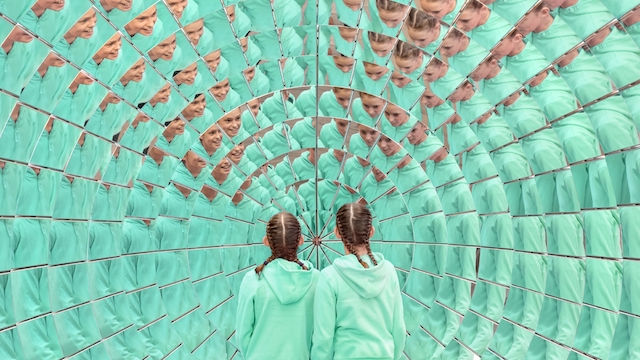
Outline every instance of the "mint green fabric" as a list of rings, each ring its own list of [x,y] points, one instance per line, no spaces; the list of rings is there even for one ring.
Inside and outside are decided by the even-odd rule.
[[[319,274],[308,261],[303,263],[311,270],[303,270],[298,264],[281,259],[276,259],[266,266],[262,274],[258,275],[254,271],[249,271],[244,278],[240,289],[237,322],[237,334],[239,347],[245,359],[263,358],[265,356],[277,357],[282,356],[294,358],[309,358],[314,319],[313,314],[313,303],[315,296],[315,289]],[[293,315],[299,321],[294,321],[297,330],[293,331],[298,340],[291,339],[292,322],[286,318]],[[274,331],[280,334],[279,339],[265,335]]]
[[[319,318],[325,316],[324,321],[315,323],[311,359],[347,359],[355,356],[379,359],[401,359],[405,338],[405,326],[403,318],[403,307],[397,277],[393,268],[380,253],[373,253],[379,265],[364,269],[357,261],[354,256],[350,255],[337,259],[333,265],[323,270],[318,281],[314,311],[315,316]],[[352,305],[338,301],[342,299],[351,299]],[[363,260],[372,264],[368,256],[362,256]],[[337,314],[327,318],[325,314]],[[363,281],[370,286],[362,286]]]

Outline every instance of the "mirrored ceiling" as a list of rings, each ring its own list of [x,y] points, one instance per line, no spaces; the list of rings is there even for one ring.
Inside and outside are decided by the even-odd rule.
[[[235,334],[237,295],[243,276],[271,255],[262,242],[269,218],[284,210],[298,217],[304,239],[298,255],[322,270],[345,252],[334,232],[336,211],[345,203],[359,202],[371,210],[376,231],[370,245],[394,264],[401,283],[407,336],[403,359],[639,359],[640,351],[640,85],[640,0],[240,0],[0,0],[0,359],[242,359]]]

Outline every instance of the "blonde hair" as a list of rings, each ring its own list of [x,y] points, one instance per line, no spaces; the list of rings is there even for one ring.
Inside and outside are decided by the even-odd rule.
[[[412,7],[405,22],[408,27],[412,29],[419,30],[428,30],[435,29],[439,24],[438,19],[424,12]]]

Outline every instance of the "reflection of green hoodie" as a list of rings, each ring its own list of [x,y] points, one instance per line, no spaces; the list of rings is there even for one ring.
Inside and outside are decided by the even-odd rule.
[[[392,264],[384,259],[381,253],[373,253],[379,265],[372,267],[370,258],[365,255],[360,257],[371,266],[366,269],[357,261],[355,256],[349,255],[336,259],[333,264],[323,270],[318,281],[314,306],[314,312],[321,321],[317,321],[314,327],[313,344],[311,360],[330,359],[381,359],[388,360],[401,358],[405,340],[405,326],[403,316],[403,307],[397,274]],[[326,315],[335,313],[335,317]]]
[[[310,270],[303,270],[298,264],[282,259],[277,259],[266,265],[260,277],[253,271],[249,271],[243,279],[238,297],[237,326],[237,342],[245,360],[264,359],[308,359],[311,346],[311,336],[313,329],[313,305],[316,284],[320,273],[307,261],[303,262]]]

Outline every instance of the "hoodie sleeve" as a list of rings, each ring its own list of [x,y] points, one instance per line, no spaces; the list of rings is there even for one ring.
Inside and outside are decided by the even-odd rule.
[[[239,349],[242,354],[245,355],[250,343],[254,328],[255,319],[254,302],[254,298],[256,286],[255,275],[253,272],[249,272],[243,280],[240,287],[238,297],[238,304],[236,322],[236,342]]]
[[[394,359],[398,360],[402,358],[403,352],[405,346],[406,328],[404,320],[404,315],[402,299],[399,283],[395,269],[392,269],[395,280],[395,295],[393,313],[393,324],[392,333],[394,344]]]
[[[325,274],[321,273],[318,280],[315,297],[314,308],[314,317],[316,320],[314,324],[314,331],[312,339],[311,360],[328,360],[333,359],[333,343],[335,331],[336,315],[336,296]]]

